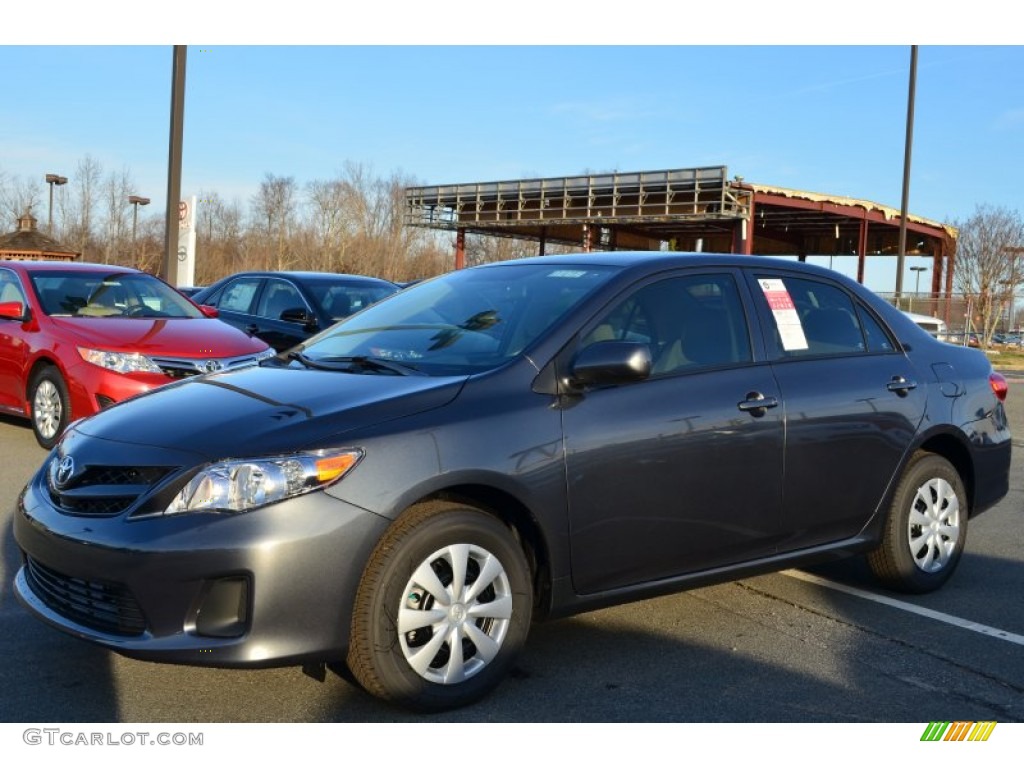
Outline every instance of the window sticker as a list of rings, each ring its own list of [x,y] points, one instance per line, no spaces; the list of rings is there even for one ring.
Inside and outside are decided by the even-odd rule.
[[[781,342],[785,351],[802,350],[809,349],[800,318],[782,279],[759,279],[758,281],[771,310],[779,331]]]

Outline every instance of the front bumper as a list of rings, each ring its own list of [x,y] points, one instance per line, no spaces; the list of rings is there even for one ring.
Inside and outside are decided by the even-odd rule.
[[[239,515],[192,514],[134,519],[124,515],[111,518],[76,517],[62,513],[51,505],[41,471],[23,492],[15,514],[14,534],[25,560],[15,579],[15,595],[39,618],[61,630],[132,657],[163,662],[226,667],[274,666],[345,658],[354,596],[369,553],[390,521],[318,491]]]

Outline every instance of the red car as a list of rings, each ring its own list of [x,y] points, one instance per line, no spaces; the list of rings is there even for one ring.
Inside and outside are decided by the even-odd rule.
[[[101,264],[7,261],[0,262],[0,412],[29,417],[39,445],[50,449],[70,422],[89,415],[122,400],[183,377],[249,365],[274,354],[267,344],[208,315],[160,279],[135,269]]]

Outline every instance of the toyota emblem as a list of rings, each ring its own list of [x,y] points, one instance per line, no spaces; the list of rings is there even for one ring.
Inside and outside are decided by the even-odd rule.
[[[207,360],[203,366],[203,370],[207,373],[213,373],[222,369],[222,365],[219,361],[215,360]]]
[[[75,468],[75,463],[72,456],[68,455],[61,459],[57,465],[54,475],[54,485],[59,488],[66,486],[68,482],[74,474]]]

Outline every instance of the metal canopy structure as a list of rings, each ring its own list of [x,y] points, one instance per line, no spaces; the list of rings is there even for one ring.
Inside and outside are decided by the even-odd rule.
[[[456,268],[464,266],[465,233],[538,241],[541,255],[549,243],[573,246],[585,250],[676,250],[788,256],[858,256],[858,278],[862,283],[867,256],[897,256],[899,241],[900,211],[873,202],[744,182],[740,177],[729,178],[726,166],[711,167],[413,187],[405,189],[406,225],[456,231]],[[907,215],[908,254],[933,258],[931,294],[951,293],[956,230],[940,223]]]

